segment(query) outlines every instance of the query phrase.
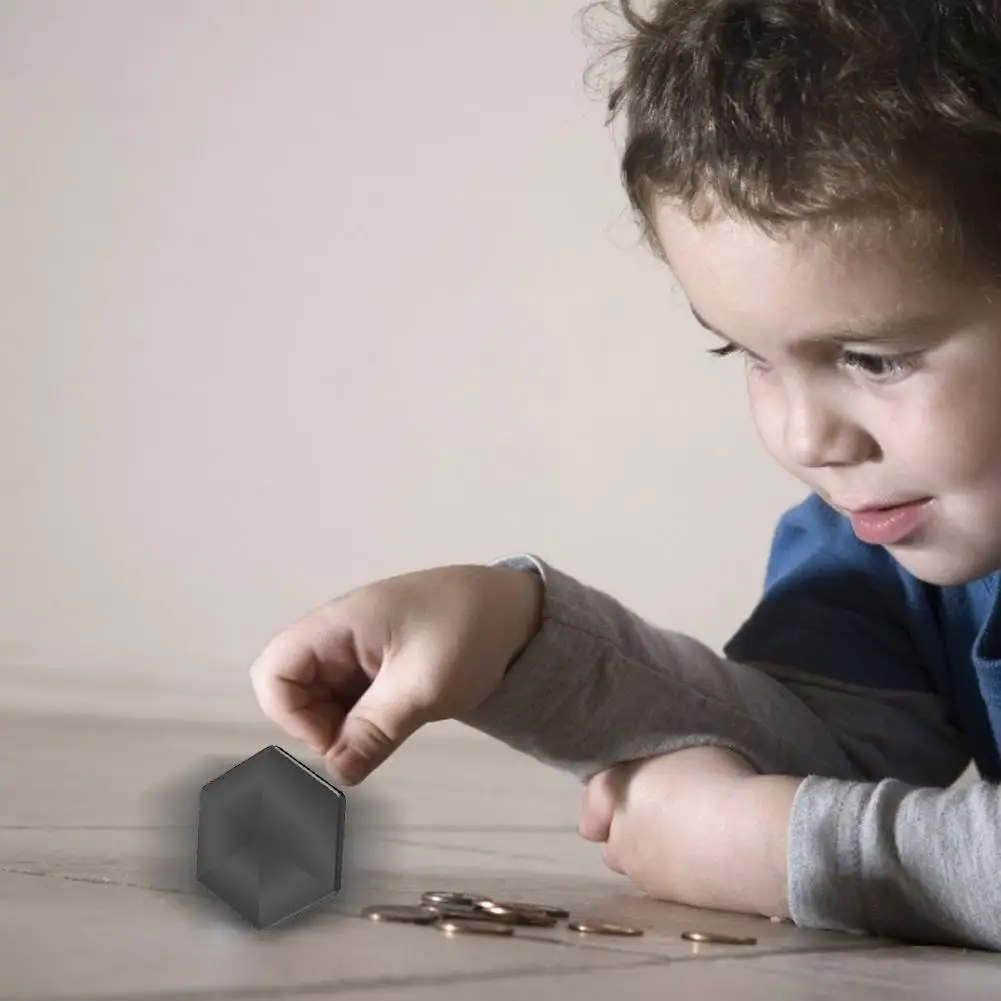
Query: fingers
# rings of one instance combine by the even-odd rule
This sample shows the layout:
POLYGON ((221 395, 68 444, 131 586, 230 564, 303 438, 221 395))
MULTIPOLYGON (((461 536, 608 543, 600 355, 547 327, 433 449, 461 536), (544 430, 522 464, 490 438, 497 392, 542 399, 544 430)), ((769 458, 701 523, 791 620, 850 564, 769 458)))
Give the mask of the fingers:
POLYGON ((627 875, 618 860, 617 855, 611 844, 606 842, 602 848, 602 857, 606 866, 613 871, 621 875, 627 875))
POLYGON ((621 875, 627 875, 619 858, 619 838, 613 837, 613 825, 616 820, 617 811, 623 809, 630 778, 636 767, 631 763, 623 763, 598 773, 591 778, 586 789, 578 830, 582 837, 589 841, 602 843, 602 858, 608 868, 621 875))
POLYGON ((414 692, 415 679, 420 678, 419 665, 409 662, 410 657, 395 662, 379 674, 345 717, 335 742, 326 755, 327 764, 348 785, 360 782, 385 761, 410 736, 429 719, 422 702, 414 692))
POLYGON ((371 679, 359 662, 351 629, 341 623, 332 623, 328 614, 304 620, 269 643, 251 669, 252 685, 263 712, 289 734, 323 755, 328 769, 349 786, 360 782, 389 757, 415 730, 429 720, 440 693, 432 676, 438 654, 425 646, 405 645, 402 650, 386 655, 371 679))
POLYGON ((385 761, 401 742, 403 738, 395 739, 385 731, 386 721, 380 723, 365 717, 366 707, 361 707, 360 712, 354 711, 346 717, 337 740, 325 755, 326 764, 346 785, 354 785, 361 782, 377 767, 385 761))
POLYGON ((586 840, 594 842, 602 842, 607 841, 617 799, 617 783, 614 768, 600 772, 593 776, 586 787, 578 829, 579 834, 586 840))
POLYGON ((300 738, 318 755, 324 756, 329 752, 342 725, 346 711, 334 701, 318 701, 302 709, 296 720, 300 725, 302 733, 310 736, 300 738))
POLYGON ((295 627, 272 640, 252 665, 250 673, 254 694, 264 714, 294 738, 302 741, 318 753, 323 753, 332 743, 343 712, 338 714, 336 704, 330 700, 331 685, 319 681, 320 665, 312 646, 303 636, 302 629, 295 627))

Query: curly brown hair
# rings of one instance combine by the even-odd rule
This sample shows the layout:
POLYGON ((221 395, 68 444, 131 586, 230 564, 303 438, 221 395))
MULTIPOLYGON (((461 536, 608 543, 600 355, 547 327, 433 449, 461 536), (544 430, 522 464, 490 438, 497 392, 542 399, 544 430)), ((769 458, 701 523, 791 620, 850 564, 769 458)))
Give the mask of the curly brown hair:
POLYGON ((996 280, 1001 276, 1001 0, 658 0, 644 17, 630 0, 590 4, 583 18, 601 8, 624 21, 625 32, 605 56, 624 54, 624 66, 608 97, 608 125, 624 115, 626 129, 621 179, 650 249, 664 259, 651 221, 655 198, 679 199, 697 223, 719 212, 750 222, 772 237, 796 227, 827 237, 847 238, 847 247, 876 246, 889 237, 909 258, 957 278, 996 280))

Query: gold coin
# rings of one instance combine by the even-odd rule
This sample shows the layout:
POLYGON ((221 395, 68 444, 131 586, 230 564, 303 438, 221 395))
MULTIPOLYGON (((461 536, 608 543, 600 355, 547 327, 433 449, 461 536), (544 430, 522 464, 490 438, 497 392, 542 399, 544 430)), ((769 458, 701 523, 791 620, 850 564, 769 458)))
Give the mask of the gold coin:
POLYGON ((363 908, 362 916, 376 921, 399 922, 417 924, 429 924, 438 919, 434 913, 420 907, 384 905, 374 905, 363 908))
POLYGON ((495 921, 471 920, 464 918, 444 919, 438 923, 438 927, 447 934, 486 934, 498 936, 510 936, 514 934, 514 925, 495 921))
MULTIPOLYGON (((555 919, 562 919, 569 918, 570 912, 563 908, 551 905, 520 902, 498 901, 489 902, 494 906, 521 912, 521 911, 533 913, 538 912, 555 919)), ((481 904, 485 908, 489 908, 489 904, 481 904)))
POLYGON ((532 910, 522 907, 515 908, 507 905, 486 904, 481 906, 481 912, 490 917, 495 917, 518 924, 536 927, 553 927, 557 922, 556 917, 551 916, 540 910, 532 910))
POLYGON ((613 935, 622 936, 640 936, 644 934, 643 930, 638 928, 600 921, 584 920, 575 920, 570 922, 568 926, 570 930, 585 934, 613 935))
POLYGON ((682 932, 682 939, 698 943, 750 946, 757 945, 757 939, 753 937, 743 937, 693 931, 682 932))

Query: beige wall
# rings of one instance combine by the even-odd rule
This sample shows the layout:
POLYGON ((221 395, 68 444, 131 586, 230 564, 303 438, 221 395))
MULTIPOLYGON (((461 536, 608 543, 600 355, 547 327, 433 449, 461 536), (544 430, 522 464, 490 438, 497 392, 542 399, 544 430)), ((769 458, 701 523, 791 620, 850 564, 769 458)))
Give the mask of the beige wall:
POLYGON ((616 147, 598 100, 581 82, 588 55, 576 17, 585 0, 427 0, 370 4, 333 0, 8 1, 0 4, 0 218, 4 219, 0 276, 2 488, 0 492, 0 702, 162 714, 255 715, 245 669, 271 633, 318 602, 369 579, 437 563, 482 560, 525 548, 617 596, 652 619, 720 645, 758 594, 773 521, 802 491, 765 457, 748 422, 738 364, 717 362, 666 271, 640 248, 617 179, 616 147))

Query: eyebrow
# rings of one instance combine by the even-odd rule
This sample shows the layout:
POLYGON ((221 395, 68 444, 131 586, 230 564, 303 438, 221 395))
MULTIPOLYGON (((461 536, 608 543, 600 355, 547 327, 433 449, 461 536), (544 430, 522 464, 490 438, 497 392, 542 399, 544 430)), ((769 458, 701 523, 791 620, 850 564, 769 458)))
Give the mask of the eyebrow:
MULTIPOLYGON (((942 325, 944 318, 941 313, 929 313, 914 316, 889 318, 881 320, 863 322, 851 327, 844 327, 813 331, 803 335, 800 339, 803 342, 888 342, 931 332, 942 325)), ((698 323, 707 330, 726 341, 742 348, 739 342, 720 331, 703 318, 694 307, 690 306, 692 314, 698 323)))

